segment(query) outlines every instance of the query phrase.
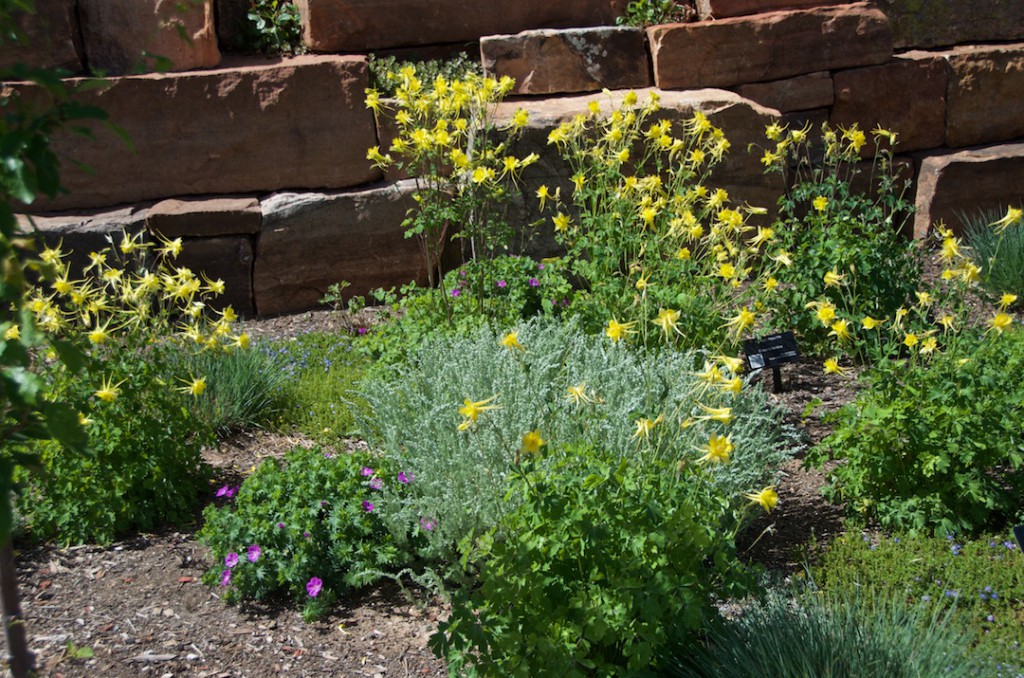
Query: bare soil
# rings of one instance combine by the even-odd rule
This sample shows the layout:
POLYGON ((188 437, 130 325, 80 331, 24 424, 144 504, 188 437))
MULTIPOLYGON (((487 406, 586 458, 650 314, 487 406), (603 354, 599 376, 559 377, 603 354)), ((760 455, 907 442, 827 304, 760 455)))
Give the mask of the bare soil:
MULTIPOLYGON (((427 640, 447 611, 439 600, 410 599, 395 583, 380 584, 338 601, 328 619, 306 624, 294 606, 225 605, 200 579, 211 564, 209 551, 194 539, 194 530, 142 534, 106 547, 25 546, 17 551, 18 577, 29 640, 42 676, 139 676, 260 677, 285 673, 298 676, 446 676, 446 666, 429 651, 427 640)), ((822 473, 803 469, 799 458, 787 464, 779 487, 780 503, 773 513, 757 520, 740 541, 743 557, 787 574, 802 566, 803 546, 812 535, 824 542, 842 530, 841 511, 821 498, 822 473)), ((784 390, 772 396, 788 408, 793 423, 805 430, 809 444, 821 439, 828 431, 820 416, 850 400, 854 392, 852 377, 823 376, 819 362, 806 359, 782 368, 784 390), (805 418, 806 406, 817 398, 821 403, 805 418)), ((221 482, 237 481, 266 456, 277 456, 304 442, 303 438, 247 432, 206 453, 221 482)), ((368 318, 351 319, 340 313, 320 311, 248 323, 248 329, 255 338, 288 337, 312 330, 356 331, 368 318)), ((769 370, 762 376, 767 390, 773 387, 769 370)))

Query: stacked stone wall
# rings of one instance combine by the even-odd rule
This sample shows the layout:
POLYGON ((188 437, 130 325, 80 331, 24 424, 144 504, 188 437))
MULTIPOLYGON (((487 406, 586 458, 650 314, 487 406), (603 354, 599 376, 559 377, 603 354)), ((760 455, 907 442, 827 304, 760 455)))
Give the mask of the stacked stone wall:
MULTIPOLYGON (((83 95, 85 102, 102 106, 132 141, 132 149, 107 127, 55 140, 69 194, 24 207, 44 231, 83 251, 102 245, 102 236, 119 228, 148 229, 185 239, 187 262, 229 282, 232 304, 244 315, 270 315, 312 308, 329 284, 345 279, 354 295, 424 277, 416 243, 403 237, 401 223, 411 202, 412 183, 398 176, 382 176, 365 158, 365 150, 387 138, 363 103, 369 53, 412 48, 423 53, 472 44, 488 72, 516 78, 514 95, 501 114, 523 106, 532 117, 519 150, 543 156, 525 177, 519 208, 524 223, 538 218, 531 192, 541 183, 565 183, 564 171, 545 142, 549 129, 583 111, 595 95, 610 103, 628 89, 659 88, 667 115, 680 117, 701 109, 728 132, 734 150, 714 177, 737 200, 770 207, 782 188, 745 150, 771 121, 877 125, 897 131, 901 166, 914 178, 915 236, 924 237, 936 220, 955 225, 959 215, 1024 203, 1024 3, 978 0, 966 10, 960 0, 880 0, 876 3, 809 0, 697 0, 695 22, 638 29, 614 26, 627 0, 493 0, 299 0, 306 56, 273 59, 234 53, 248 0, 195 0, 184 14, 174 0, 37 0, 38 13, 21 21, 31 42, 0 55, 0 69, 18 63, 66 69, 72 77, 102 70, 108 83, 83 95)), ((31 102, 40 95, 30 84, 6 83, 6 91, 31 102)))

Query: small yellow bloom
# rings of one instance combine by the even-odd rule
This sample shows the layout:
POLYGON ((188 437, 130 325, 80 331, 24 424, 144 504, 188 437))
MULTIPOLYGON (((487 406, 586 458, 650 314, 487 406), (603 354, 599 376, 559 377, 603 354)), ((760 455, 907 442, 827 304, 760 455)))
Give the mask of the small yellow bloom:
POLYGON ((931 353, 935 351, 937 347, 937 338, 930 336, 924 339, 921 344, 920 352, 923 354, 927 354, 931 353))
POLYGON ((845 374, 849 369, 839 366, 837 358, 829 358, 824 361, 824 372, 834 374, 845 374))
POLYGON ((755 493, 745 494, 744 497, 754 503, 758 504, 768 512, 775 508, 778 503, 779 499, 778 495, 773 487, 765 487, 760 491, 755 493))
POLYGON ((513 115, 512 122, 512 127, 515 131, 521 129, 529 123, 529 113, 524 109, 517 109, 513 115))
POLYGON ((692 256, 689 248, 685 247, 682 247, 677 251, 676 258, 680 260, 689 260, 692 256))
POLYGON ((730 333, 738 337, 748 328, 752 326, 756 318, 754 312, 744 306, 737 314, 726 322, 725 326, 730 328, 730 333))
POLYGON ((4 340, 11 341, 20 339, 20 329, 18 325, 13 325, 4 332, 3 336, 4 340))
POLYGON ((838 274, 835 267, 823 275, 823 281, 826 286, 839 287, 845 279, 845 275, 838 274))
POLYGON ((723 355, 718 355, 713 358, 725 366, 733 375, 737 375, 743 372, 745 363, 742 358, 723 355))
POLYGON ((1004 311, 1018 299, 1017 295, 1009 293, 1004 293, 1000 299, 999 308, 1004 311))
POLYGON ((630 152, 628 148, 624 148, 618 153, 617 158, 619 162, 624 163, 628 162, 630 157, 630 152))
POLYGON ((539 453, 540 449, 547 443, 541 437, 539 430, 533 430, 522 436, 522 452, 529 454, 534 454, 539 453))
POLYGON ((549 191, 548 187, 546 185, 542 185, 537 189, 536 194, 537 197, 540 201, 540 209, 543 210, 545 206, 546 200, 550 199, 554 199, 554 197, 549 191))
POLYGON ((119 396, 120 392, 119 386, 124 383, 125 379, 115 385, 110 378, 106 377, 101 384, 101 388, 97 390, 94 394, 96 397, 104 402, 109 403, 113 402, 119 396))
POLYGON ((78 421, 80 426, 85 427, 89 426, 93 423, 93 419, 92 419, 83 413, 79 412, 78 415, 78 421))
POLYGON ((654 323, 660 327, 667 337, 671 331, 679 332, 677 322, 680 316, 680 311, 671 309, 661 309, 654 323))
POLYGON ((766 279, 763 286, 766 293, 769 293, 776 289, 779 283, 775 278, 770 276, 770 277, 766 279))
POLYGON ((720 463, 728 463, 730 459, 730 455, 734 449, 734 445, 728 437, 712 434, 707 444, 700 448, 705 454, 698 461, 702 463, 710 462, 715 464, 720 463))
POLYGON ((168 256, 174 258, 181 254, 183 248, 182 239, 179 237, 172 240, 167 240, 161 239, 162 246, 156 251, 163 256, 168 256))
POLYGON ((1005 312, 998 312, 986 323, 990 325, 990 329, 993 329, 1001 333, 1010 327, 1013 322, 1013 316, 1005 312))
POLYGON ((205 392, 207 385, 205 378, 197 378, 193 377, 190 381, 182 380, 186 385, 177 389, 183 393, 192 395, 194 397, 199 397, 205 392))
POLYGON ((588 395, 585 382, 583 382, 578 385, 568 387, 567 392, 567 399, 575 405, 579 405, 587 403, 592 403, 596 401, 589 395, 588 395))
POLYGON ((829 327, 836 318, 836 308, 829 300, 819 301, 809 302, 806 307, 815 309, 816 318, 821 322, 824 327, 829 327))
POLYGON ((824 196, 817 196, 812 202, 813 208, 819 212, 823 212, 827 209, 829 200, 824 196))
POLYGON ((586 179, 584 173, 576 173, 571 179, 574 185, 576 191, 580 191, 583 189, 586 179))
POLYGON ((922 306, 929 306, 934 300, 930 293, 926 291, 916 291, 915 294, 918 300, 918 303, 922 306))
POLYGON ((511 350, 519 350, 524 351, 524 348, 518 339, 517 332, 513 331, 504 335, 500 341, 501 345, 511 350))
POLYGON ((464 399, 464 405, 457 411, 466 419, 458 427, 459 431, 464 431, 477 421, 480 413, 485 411, 498 409, 498 406, 489 404, 496 398, 496 395, 484 400, 475 402, 468 399, 464 399))
POLYGON ((852 335, 850 331, 848 322, 845 319, 841 319, 832 324, 829 336, 834 336, 841 342, 845 342, 851 339, 852 335))
POLYGON ((638 440, 642 439, 645 440, 649 439, 651 433, 654 428, 664 420, 664 414, 660 414, 657 418, 653 420, 646 418, 640 418, 635 421, 636 430, 633 437, 638 440))
POLYGON ((635 334, 635 330, 631 329, 636 322, 619 323, 614 319, 610 319, 604 333, 614 342, 617 342, 623 339, 629 334, 635 334))
POLYGON ((872 330, 877 328, 881 325, 882 321, 875 319, 870 316, 865 316, 861 322, 863 328, 868 330, 872 330))
POLYGON ((556 216, 552 218, 554 225, 555 232, 563 232, 568 230, 571 223, 570 217, 560 212, 556 216))
POLYGON ((954 320, 953 316, 947 314, 943 316, 939 319, 939 323, 944 327, 946 331, 954 331, 954 320))
POLYGON ((1016 224, 1020 224, 1024 216, 1024 209, 1019 208, 1009 207, 1005 216, 990 225, 995 229, 997 233, 1001 233, 1011 226, 1016 224))
POLYGON ((917 335, 913 333, 907 333, 904 338, 903 343, 907 348, 912 348, 917 345, 919 340, 917 335))

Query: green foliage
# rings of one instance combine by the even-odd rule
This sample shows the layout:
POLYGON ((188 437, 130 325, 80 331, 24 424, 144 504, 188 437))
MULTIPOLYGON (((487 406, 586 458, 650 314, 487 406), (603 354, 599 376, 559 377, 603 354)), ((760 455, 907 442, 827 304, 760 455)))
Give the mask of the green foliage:
POLYGON ((513 506, 489 532, 464 542, 464 562, 477 571, 477 586, 456 593, 452 614, 431 640, 436 653, 459 665, 466 660, 485 676, 540 676, 637 675, 643 673, 663 646, 671 629, 697 630, 717 613, 711 598, 742 592, 750 582, 734 553, 735 520, 727 512, 731 500, 706 480, 706 471, 692 464, 678 471, 675 462, 630 460, 619 452, 587 447, 568 447, 538 465, 528 459, 508 475, 508 498, 513 506))
POLYGON ((395 365, 363 383, 360 391, 368 406, 359 410, 359 429, 373 449, 379 449, 417 478, 409 492, 398 496, 383 492, 384 518, 400 540, 407 525, 424 518, 434 524, 422 555, 444 562, 453 562, 456 544, 465 537, 492 528, 514 505, 504 500, 506 476, 526 434, 536 432, 554 445, 581 444, 609 450, 629 460, 660 459, 668 463, 695 462, 712 434, 728 435, 734 447, 729 464, 714 465, 711 481, 727 496, 741 503, 741 494, 762 488, 790 452, 781 424, 781 414, 757 388, 746 389, 737 397, 693 373, 705 358, 695 353, 647 353, 581 333, 576 325, 537 319, 500 334, 484 327, 462 337, 429 341, 405 363, 395 365), (733 421, 728 427, 706 414, 702 407, 728 406, 733 421), (474 424, 470 404, 490 409, 479 410, 474 424))
POLYGON ((284 358, 278 354, 256 348, 242 351, 216 352, 172 351, 167 357, 168 375, 188 374, 203 375, 207 385, 202 397, 189 400, 189 408, 193 415, 222 438, 245 429, 262 428, 278 422, 286 406, 283 393, 288 375, 284 358))
POLYGON ((205 576, 206 583, 223 587, 228 601, 247 599, 266 600, 279 595, 306 602, 310 617, 326 611, 332 596, 376 580, 385 571, 399 568, 404 557, 381 524, 377 487, 404 486, 397 476, 396 467, 386 459, 363 452, 332 454, 319 447, 311 449, 299 447, 288 453, 283 462, 268 458, 239 488, 234 502, 220 507, 209 506, 204 513, 205 524, 197 536, 212 549, 214 564, 205 576), (323 590, 314 596, 307 587, 314 577, 322 582, 323 590))
POLYGON ((916 678, 924 676, 976 676, 967 649, 970 637, 951 623, 952 614, 946 610, 906 604, 900 591, 868 602, 858 588, 844 593, 806 593, 793 599, 777 593, 733 619, 721 621, 707 629, 702 643, 686 646, 665 662, 661 675, 691 678, 759 678, 766 675, 831 677, 852 676, 867 678, 916 678))
POLYGON ((856 127, 834 129, 825 124, 821 134, 825 152, 820 160, 808 127, 786 131, 777 125, 769 126, 765 136, 776 144, 775 149, 766 151, 762 161, 770 171, 785 175, 789 167, 796 167, 796 174, 779 204, 779 218, 772 224, 774 257, 772 267, 779 287, 766 300, 782 330, 794 329, 800 332, 806 351, 820 351, 825 345, 837 319, 860 325, 863 316, 891 320, 898 309, 914 300, 914 292, 919 289, 921 268, 914 243, 902 237, 901 230, 913 206, 903 197, 910 180, 901 181, 893 164, 891 144, 894 136, 881 129, 873 131, 875 145, 868 174, 863 174, 861 157, 868 143, 867 135, 856 127), (833 306, 838 315, 835 319, 814 312, 824 303, 833 306), (855 188, 859 183, 872 188, 855 188))
MULTIPOLYGON (((1011 676, 1010 666, 1024 667, 1024 571, 1020 566, 1021 552, 1009 534, 969 538, 896 535, 873 538, 856 534, 847 534, 833 541, 812 570, 811 577, 821 589, 840 597, 860 597, 862 605, 869 608, 876 599, 886 601, 896 597, 931 610, 937 615, 949 609, 953 622, 971 632, 979 658, 990 658, 989 671, 980 671, 980 675, 996 675, 996 671, 1005 670, 1011 676)), ((954 652, 958 645, 950 643, 946 649, 954 652)))
POLYGON ((287 54, 295 54, 303 51, 301 19, 296 4, 280 0, 249 0, 249 8, 243 32, 244 47, 270 55, 287 54))
POLYGON ((280 367, 280 391, 273 395, 283 406, 277 426, 282 429, 295 429, 316 440, 335 441, 352 433, 355 427, 353 410, 360 406, 353 392, 362 379, 369 362, 364 353, 357 350, 350 337, 330 333, 314 332, 301 335, 291 341, 277 341, 257 345, 254 350, 265 355, 265 360, 280 367))
POLYGON ((373 54, 368 55, 368 64, 371 89, 377 90, 382 97, 395 97, 401 82, 389 76, 410 67, 414 68, 419 78, 425 82, 435 82, 439 76, 449 81, 463 81, 470 77, 480 77, 484 75, 482 65, 479 60, 470 58, 465 52, 461 52, 451 59, 443 59, 416 61, 400 61, 394 57, 378 57, 373 54))
POLYGON ((83 454, 68 454, 58 442, 44 441, 34 448, 41 456, 43 473, 28 478, 27 488, 18 496, 18 506, 35 538, 54 538, 64 544, 87 542, 108 543, 130 529, 150 530, 164 524, 182 525, 192 521, 210 474, 200 455, 201 445, 213 443, 212 432, 190 412, 183 396, 166 382, 166 372, 154 366, 165 363, 165 347, 155 347, 144 353, 117 351, 101 360, 94 359, 77 375, 57 367, 48 377, 53 398, 69 403, 76 411, 89 414, 84 420, 88 438, 83 454), (112 401, 96 404, 95 383, 113 384, 118 394, 112 401))
POLYGON ((755 323, 754 309, 759 286, 749 279, 750 261, 757 253, 756 245, 745 241, 746 218, 760 209, 728 207, 728 192, 708 186, 711 171, 729 149, 729 142, 701 111, 680 122, 661 114, 656 92, 641 104, 634 92, 612 98, 612 112, 604 116, 600 101, 591 102, 589 112, 557 127, 549 134, 548 143, 556 145, 572 174, 571 202, 561 200, 561 189, 538 188, 541 210, 551 200, 557 213, 552 218, 556 239, 566 250, 570 270, 581 286, 570 310, 581 317, 587 330, 637 325, 634 332, 642 343, 695 348, 733 345, 755 323))
POLYGON ((693 15, 693 10, 688 5, 672 0, 631 0, 626 7, 623 16, 617 17, 616 24, 640 27, 646 27, 655 25, 688 21, 693 15))
POLYGON ((1015 294, 1019 300, 1024 301, 1024 228, 1018 223, 1003 229, 993 228, 993 224, 999 222, 1001 213, 989 212, 978 214, 976 218, 964 219, 964 236, 969 248, 969 256, 981 270, 980 277, 983 285, 992 295, 1015 294))
POLYGON ((883 527, 940 534, 966 532, 999 527, 1020 514, 1024 496, 1024 443, 1021 438, 1021 423, 1024 419, 1024 334, 1018 330, 990 331, 986 337, 972 341, 965 338, 946 352, 934 355, 929 362, 900 362, 872 373, 868 388, 855 401, 837 413, 835 431, 808 455, 808 463, 822 465, 828 458, 846 458, 846 462, 830 471, 827 496, 866 518, 877 519, 883 527))

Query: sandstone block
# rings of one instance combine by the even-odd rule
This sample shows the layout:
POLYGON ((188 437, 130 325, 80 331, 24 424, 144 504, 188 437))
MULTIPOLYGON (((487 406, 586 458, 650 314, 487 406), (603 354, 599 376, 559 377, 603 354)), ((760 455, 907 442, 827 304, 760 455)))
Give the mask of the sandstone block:
POLYGON ((213 0, 193 0, 184 3, 179 0, 79 0, 78 4, 84 48, 89 67, 113 75, 142 71, 159 70, 160 64, 150 57, 161 57, 169 60, 171 70, 184 70, 215 67, 220 60, 214 21, 213 0))
POLYGON ((215 0, 216 32, 219 46, 222 51, 232 51, 241 49, 245 41, 244 37, 250 0, 215 0))
POLYGON ((950 66, 949 85, 947 100, 946 146, 957 147, 1012 140, 1024 136, 1024 42, 1005 45, 955 48, 945 54, 950 66))
POLYGON ((650 85, 648 58, 644 45, 644 34, 641 29, 628 27, 599 27, 578 29, 525 31, 517 34, 485 37, 481 40, 480 52, 485 70, 497 77, 510 76, 517 82, 513 94, 535 94, 566 93, 645 87, 650 85))
POLYGON ((685 89, 705 87, 728 87, 746 83, 776 80, 819 71, 885 63, 892 54, 891 36, 885 15, 872 5, 864 2, 804 10, 782 11, 758 15, 692 23, 655 26, 647 29, 656 84, 661 89, 685 89))
POLYGON ((70 255, 67 259, 74 274, 78 275, 89 262, 88 254, 108 247, 120 241, 122 230, 134 235, 144 230, 148 208, 144 206, 131 206, 122 208, 76 213, 56 213, 30 216, 18 215, 19 222, 24 230, 32 230, 32 223, 38 229, 46 246, 56 246, 60 243, 62 251, 70 255))
POLYGON ((960 214, 970 215, 989 210, 1005 211, 1006 207, 1024 205, 1024 143, 1012 143, 981 148, 935 154, 922 158, 918 178, 914 235, 918 238, 926 237, 935 223, 941 221, 955 230, 960 226, 960 214))
POLYGON ((736 93, 761 105, 784 113, 816 109, 831 106, 834 101, 833 79, 828 71, 808 74, 771 82, 744 84, 735 88, 736 93))
POLYGON ((842 4, 851 0, 697 0, 697 13, 700 20, 714 19, 763 13, 781 10, 793 9, 842 4))
POLYGON ((329 285, 345 280, 352 284, 347 293, 364 296, 372 289, 403 284, 413 280, 425 283, 426 273, 417 239, 405 239, 401 224, 413 202, 414 181, 405 181, 368 190, 325 193, 278 193, 262 201, 263 225, 257 243, 253 283, 256 310, 262 317, 314 308, 329 285))
POLYGON ((146 221, 149 231, 163 235, 165 238, 186 237, 207 237, 259 233, 261 224, 262 216, 257 198, 250 198, 172 199, 161 201, 149 209, 146 221))
POLYGON ((198 275, 203 274, 213 280, 220 279, 225 282, 225 294, 208 300, 207 305, 213 309, 222 309, 229 305, 242 317, 253 317, 255 313, 252 288, 253 244, 251 237, 242 236, 184 239, 182 252, 175 260, 175 265, 188 268, 198 275))
MULTIPOLYGON (((151 74, 114 79, 108 88, 84 93, 82 102, 103 107, 133 142, 134 152, 102 125, 95 129, 96 141, 70 133, 55 139, 54 150, 61 157, 81 161, 93 168, 93 175, 65 163, 60 177, 70 194, 32 206, 36 210, 98 207, 176 196, 266 192, 284 189, 314 189, 353 186, 378 179, 380 175, 365 158, 366 149, 377 143, 372 113, 362 104, 368 79, 364 57, 305 56, 252 66, 179 74, 151 74)), ((19 88, 31 97, 33 88, 26 86, 19 88)))
POLYGON ((1024 3, 1004 0, 975 0, 966 4, 961 0, 879 0, 879 6, 889 18, 892 27, 894 45, 897 49, 942 47, 971 43, 1019 40, 1024 38, 1024 3))
POLYGON ((325 52, 378 50, 383 48, 474 41, 485 35, 508 34, 539 28, 562 28, 611 25, 623 12, 628 0, 564 0, 557 2, 542 0, 493 0, 487 3, 476 0, 304 0, 296 0, 304 27, 304 41, 312 51, 325 52))
POLYGON ((856 122, 866 131, 879 126, 898 133, 898 148, 901 152, 941 147, 945 140, 947 69, 945 62, 940 58, 919 53, 909 56, 899 56, 885 65, 840 71, 834 74, 835 100, 831 118, 832 124, 846 126, 856 122))
POLYGON ((82 69, 81 46, 79 36, 78 20, 75 11, 75 0, 36 0, 34 14, 19 12, 14 14, 15 25, 24 33, 25 43, 13 44, 5 40, 0 58, 0 70, 10 69, 16 62, 35 68, 61 68, 78 74, 82 69))

